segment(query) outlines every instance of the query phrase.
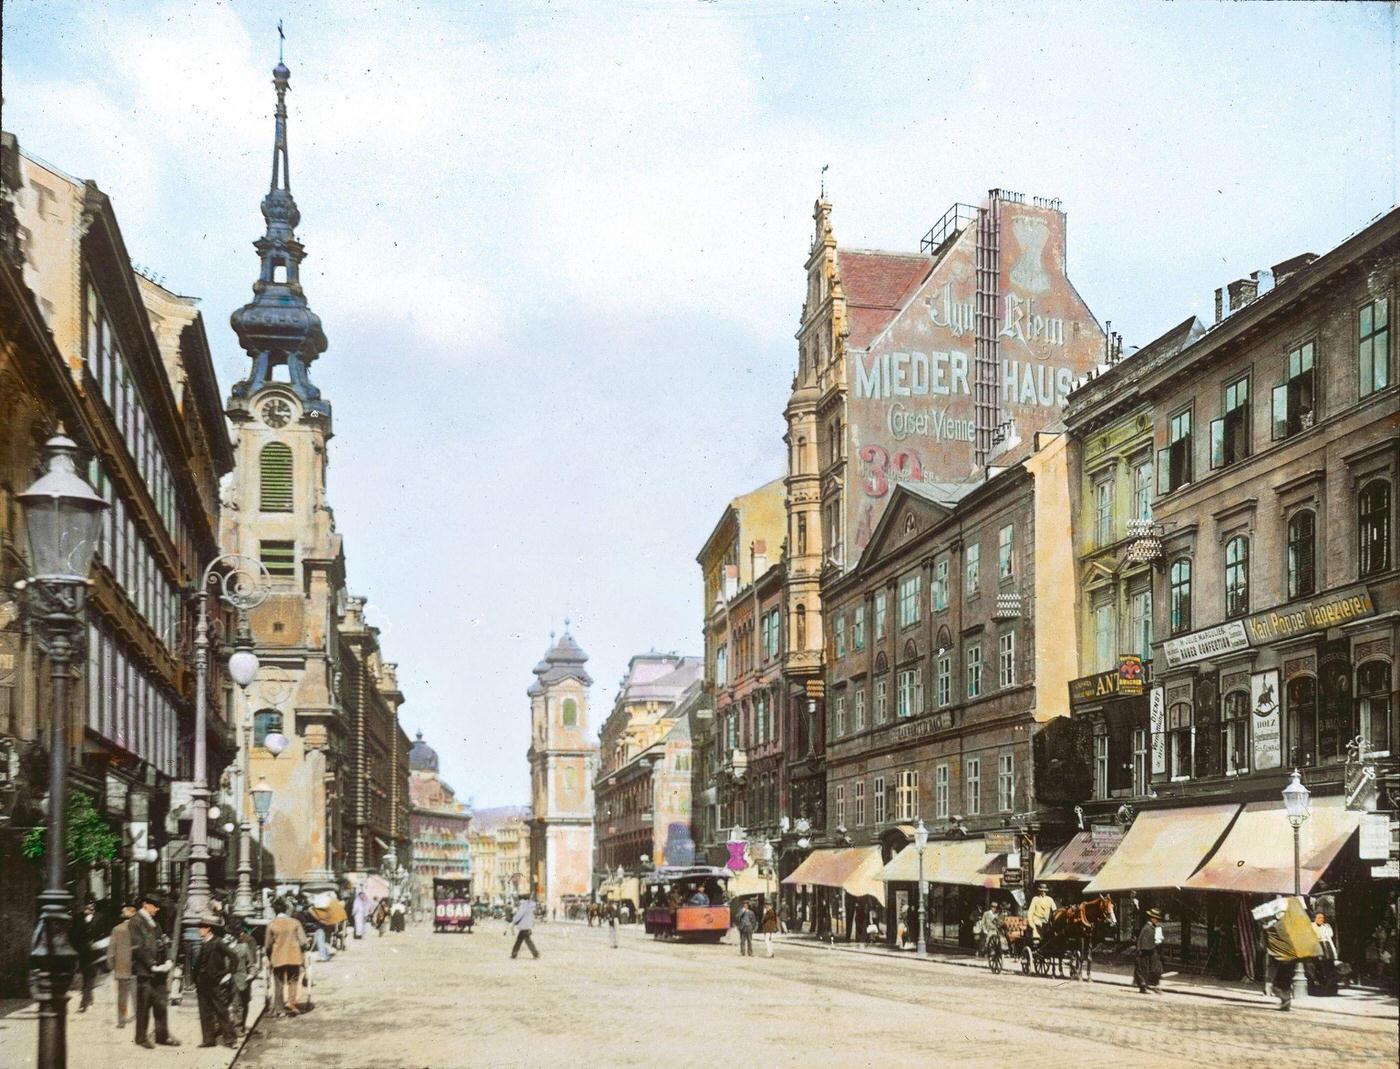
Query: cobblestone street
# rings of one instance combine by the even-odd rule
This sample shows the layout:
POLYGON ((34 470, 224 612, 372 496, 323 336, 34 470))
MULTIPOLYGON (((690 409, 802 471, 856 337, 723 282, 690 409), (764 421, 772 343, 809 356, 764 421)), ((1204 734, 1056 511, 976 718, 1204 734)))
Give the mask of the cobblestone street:
POLYGON ((1394 1066, 1396 1020, 1348 1017, 1310 1008, 1289 1014, 1184 994, 1145 996, 1119 986, 1059 983, 962 967, 852 954, 779 942, 775 958, 740 959, 732 939, 719 946, 660 944, 632 929, 624 933, 620 950, 608 949, 606 931, 561 923, 536 930, 541 960, 509 960, 510 943, 498 922, 479 926, 473 936, 434 935, 425 925, 362 945, 319 973, 315 1010, 295 1020, 264 1021, 234 1064, 241 1069, 415 1067, 681 1064, 742 1053, 753 1064, 818 1066, 911 1065, 999 1066, 1030 1058, 1039 1069, 1059 1067, 1230 1065, 1235 1068, 1291 1066, 1394 1066))

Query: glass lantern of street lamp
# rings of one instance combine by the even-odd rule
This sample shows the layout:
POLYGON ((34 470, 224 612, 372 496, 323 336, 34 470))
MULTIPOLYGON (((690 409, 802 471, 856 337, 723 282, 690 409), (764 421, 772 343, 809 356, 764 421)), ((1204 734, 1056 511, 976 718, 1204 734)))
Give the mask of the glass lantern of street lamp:
POLYGON ((929 835, 928 831, 920 817, 914 832, 914 842, 917 850, 921 852, 925 849, 928 841, 929 835))
POLYGON ((46 443, 46 469, 44 474, 16 498, 22 506, 30 550, 30 572, 33 579, 86 583, 99 536, 103 511, 109 506, 77 472, 77 446, 61 429, 46 443))
POLYGON ((265 821, 270 811, 273 789, 265 779, 261 779, 250 790, 253 800, 255 812, 260 822, 265 821))
POLYGON ((236 647, 228 662, 228 670, 230 677, 238 686, 245 688, 253 681, 260 666, 259 659, 251 649, 236 647))
POLYGON ((288 738, 280 732, 270 732, 265 737, 263 741, 263 746, 274 758, 278 756, 287 749, 289 742, 288 738))
POLYGON ((1301 826, 1310 816, 1310 792, 1302 782, 1299 771, 1295 769, 1291 774, 1290 782, 1284 789, 1282 793, 1289 821, 1295 828, 1301 826))
POLYGON ((220 806, 214 805, 209 807, 208 812, 208 819, 217 821, 222 812, 220 806))

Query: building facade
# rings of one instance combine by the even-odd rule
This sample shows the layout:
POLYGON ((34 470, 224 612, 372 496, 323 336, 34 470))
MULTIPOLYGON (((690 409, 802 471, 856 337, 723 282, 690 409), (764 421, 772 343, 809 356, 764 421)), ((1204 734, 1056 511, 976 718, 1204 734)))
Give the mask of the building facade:
POLYGON ((546 909, 557 910, 563 897, 591 894, 594 857, 594 764, 598 753, 589 736, 588 692, 592 682, 584 666, 589 659, 570 634, 566 622, 566 630, 533 671, 536 678, 527 691, 531 701, 531 744, 528 755, 531 772, 531 814, 528 837, 530 890, 546 909))
POLYGON ((473 875, 471 844, 472 807, 457 801, 454 789, 441 777, 437 753, 425 742, 421 730, 409 750, 410 829, 412 844, 412 869, 418 903, 433 902, 433 878, 471 879, 473 875))
POLYGON ((528 891, 530 832, 528 824, 530 813, 529 807, 498 807, 474 810, 472 825, 468 833, 473 865, 473 893, 478 900, 493 903, 512 903, 515 897, 528 891))
POLYGON ((649 653, 632 657, 610 714, 600 731, 597 775, 594 788, 598 837, 595 883, 613 874, 619 867, 634 874, 646 868, 667 864, 688 864, 694 859, 695 847, 690 821, 690 776, 691 750, 689 704, 703 700, 703 659, 669 654, 649 653))
MULTIPOLYGON (((171 803, 172 786, 192 776, 194 692, 188 660, 193 632, 189 595, 217 549, 219 478, 232 467, 203 320, 193 302, 134 272, 112 204, 99 188, 22 154, 7 134, 0 149, 6 205, 4 347, 0 376, 0 732, 0 900, 0 988, 22 991, 40 869, 17 852, 23 833, 43 820, 36 806, 46 789, 47 668, 24 628, 13 584, 26 576, 27 546, 15 497, 38 476, 44 441, 61 427, 77 443, 85 477, 109 503, 86 605, 85 658, 72 699, 72 788, 85 796, 123 843, 116 859, 85 872, 79 897, 110 898, 184 881, 188 814, 171 803)), ((209 763, 213 781, 232 753, 224 679, 218 670, 209 673, 209 763)), ((228 845, 219 829, 211 829, 211 874, 222 874, 228 845)))
MULTIPOLYGON (((1143 850, 1154 820, 1196 829, 1196 867, 1156 900, 1170 920, 1169 959, 1234 975, 1253 975, 1260 964, 1238 950, 1240 905, 1292 890, 1291 842, 1279 794, 1295 767, 1313 794, 1313 816, 1304 824, 1305 890, 1333 917, 1341 956, 1365 976, 1397 884, 1383 873, 1395 861, 1396 709, 1395 655, 1400 592, 1394 519, 1400 436, 1392 321, 1400 250, 1400 213, 1391 211, 1322 257, 1299 256, 1217 291, 1217 321, 1207 330, 1188 323, 1118 364, 1071 395, 1067 420, 1080 443, 1081 484, 1100 485, 1097 443, 1125 419, 1132 420, 1134 473, 1151 464, 1150 522, 1113 526, 1104 553, 1111 567, 1134 580, 1145 563, 1152 584, 1150 633, 1130 611, 1126 632, 1114 621, 1123 651, 1150 654, 1148 698, 1113 711, 1077 702, 1076 719, 1094 747, 1084 806, 1091 818, 1132 824, 1118 854, 1143 850), (1151 453, 1143 461, 1140 417, 1148 418, 1151 453), (1353 837, 1359 825, 1378 823, 1380 837, 1353 837), (1272 872, 1255 855, 1270 850, 1279 857, 1272 872)), ((1079 525, 1100 522, 1081 509, 1079 525)), ((1098 536, 1078 533, 1081 546, 1098 536)))

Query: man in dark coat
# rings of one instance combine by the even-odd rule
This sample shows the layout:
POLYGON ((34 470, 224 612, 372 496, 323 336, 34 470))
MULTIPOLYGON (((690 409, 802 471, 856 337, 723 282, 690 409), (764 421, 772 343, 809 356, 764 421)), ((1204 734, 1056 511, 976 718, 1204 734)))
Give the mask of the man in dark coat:
POLYGON ((1142 994, 1150 990, 1161 995, 1160 983, 1162 974, 1162 964, 1159 948, 1159 937, 1161 914, 1156 909, 1147 909, 1146 919, 1138 935, 1134 981, 1142 994))
POLYGON ((194 957, 193 972, 202 1036, 201 1047, 214 1047, 221 1039, 226 1047, 237 1048, 237 1040, 229 1014, 230 992, 237 962, 221 938, 221 925, 219 919, 213 916, 200 917, 198 928, 200 941, 194 957))
POLYGON ((170 955, 170 940, 155 917, 165 902, 154 895, 142 895, 138 912, 128 923, 131 947, 132 969, 136 983, 136 1044, 151 1050, 157 1045, 180 1046, 180 1042, 168 1034, 168 977, 173 964, 170 955), (154 1016, 155 1042, 147 1035, 148 1023, 154 1016))
POLYGON ((71 930, 71 942, 77 954, 81 980, 81 999, 78 1012, 83 1012, 92 1005, 94 988, 100 953, 93 946, 100 937, 97 927, 95 905, 90 901, 85 903, 81 911, 74 919, 71 930))
POLYGON ((753 936, 758 924, 757 918, 750 904, 745 900, 742 908, 738 915, 735 923, 739 936, 739 948, 741 956, 753 956, 753 936))

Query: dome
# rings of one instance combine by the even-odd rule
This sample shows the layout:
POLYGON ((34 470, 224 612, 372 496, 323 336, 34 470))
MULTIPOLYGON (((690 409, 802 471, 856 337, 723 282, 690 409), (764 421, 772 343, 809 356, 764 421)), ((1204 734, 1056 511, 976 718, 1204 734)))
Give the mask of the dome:
POLYGON ((423 733, 419 731, 414 742, 409 751, 410 771, 439 772, 439 761, 437 753, 423 741, 423 733))

